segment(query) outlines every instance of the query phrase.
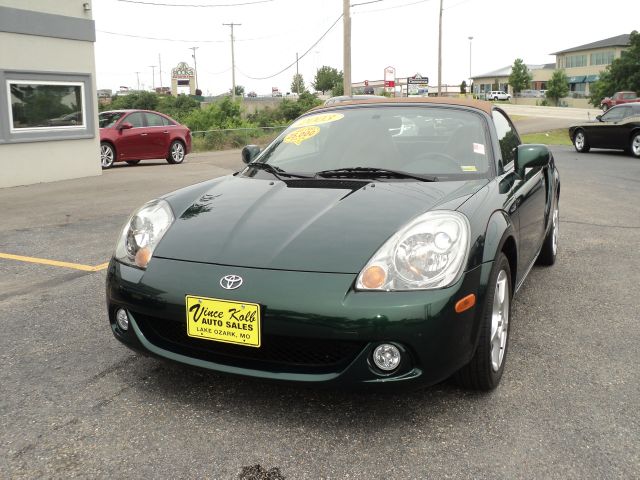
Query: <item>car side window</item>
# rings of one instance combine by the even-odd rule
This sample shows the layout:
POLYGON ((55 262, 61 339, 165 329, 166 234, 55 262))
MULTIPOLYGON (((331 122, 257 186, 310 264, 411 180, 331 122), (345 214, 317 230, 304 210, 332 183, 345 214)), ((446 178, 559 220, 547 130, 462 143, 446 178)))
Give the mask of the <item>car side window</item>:
POLYGON ((624 116, 625 108, 621 107, 617 108, 613 108, 611 109, 605 114, 601 117, 602 121, 609 122, 615 122, 620 120, 624 118, 624 116))
POLYGON ((493 119, 498 139, 500 145, 501 157, 498 170, 500 173, 510 163, 514 161, 515 157, 515 149, 521 142, 516 130, 504 114, 498 110, 493 110, 493 119))
POLYGON ((141 112, 135 112, 125 117, 124 122, 128 122, 129 123, 135 128, 139 128, 144 126, 143 118, 141 112))
POLYGON ((152 113, 145 113, 146 118, 147 122, 147 126, 152 127, 159 127, 164 126, 163 118, 159 115, 152 113))
POLYGON ((165 117, 161 117, 163 122, 163 125, 166 126, 172 126, 176 125, 176 123, 169 119, 165 117))

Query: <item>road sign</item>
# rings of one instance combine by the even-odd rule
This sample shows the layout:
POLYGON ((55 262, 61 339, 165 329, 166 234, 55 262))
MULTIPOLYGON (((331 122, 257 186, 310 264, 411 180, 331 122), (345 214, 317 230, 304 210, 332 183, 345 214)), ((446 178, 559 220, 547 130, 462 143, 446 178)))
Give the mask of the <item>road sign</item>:
POLYGON ((396 71, 394 67, 389 66, 384 69, 384 87, 387 92, 393 92, 395 89, 395 79, 396 71))

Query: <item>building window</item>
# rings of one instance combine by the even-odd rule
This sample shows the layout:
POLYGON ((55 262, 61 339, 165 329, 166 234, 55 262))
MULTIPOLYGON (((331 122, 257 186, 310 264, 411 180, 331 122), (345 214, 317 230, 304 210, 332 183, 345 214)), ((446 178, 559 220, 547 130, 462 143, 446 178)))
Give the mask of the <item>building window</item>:
POLYGON ((96 125, 94 109, 94 97, 91 74, 82 73, 57 73, 32 71, 0 70, 0 144, 94 138, 96 134, 96 125))
POLYGON ((582 67, 587 66, 587 54, 581 55, 572 55, 565 57, 565 68, 571 68, 582 67))
POLYGON ((7 90, 9 98, 10 116, 10 128, 11 132, 68 129, 84 130, 86 113, 84 106, 84 84, 79 82, 63 82, 20 80, 7 80, 7 90))
POLYGON ((590 56, 590 65, 607 65, 611 64, 614 58, 614 51, 603 51, 605 52, 592 53, 590 56))

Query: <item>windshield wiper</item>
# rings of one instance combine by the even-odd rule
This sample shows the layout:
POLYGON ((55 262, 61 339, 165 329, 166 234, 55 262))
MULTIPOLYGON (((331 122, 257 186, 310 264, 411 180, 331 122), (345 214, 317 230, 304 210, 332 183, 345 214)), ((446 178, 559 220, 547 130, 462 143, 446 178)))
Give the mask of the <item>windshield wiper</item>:
POLYGON ((281 168, 267 163, 259 162, 254 162, 247 164, 247 168, 254 168, 263 170, 268 172, 272 174, 281 181, 283 176, 287 177, 304 178, 312 178, 311 176, 295 174, 287 172, 281 168))
POLYGON ((323 177, 343 177, 362 176, 370 178, 388 177, 403 178, 409 178, 426 182, 438 182, 438 177, 434 176, 415 174, 407 172, 382 168, 366 167, 350 167, 348 168, 344 168, 320 171, 316 173, 316 176, 323 177))

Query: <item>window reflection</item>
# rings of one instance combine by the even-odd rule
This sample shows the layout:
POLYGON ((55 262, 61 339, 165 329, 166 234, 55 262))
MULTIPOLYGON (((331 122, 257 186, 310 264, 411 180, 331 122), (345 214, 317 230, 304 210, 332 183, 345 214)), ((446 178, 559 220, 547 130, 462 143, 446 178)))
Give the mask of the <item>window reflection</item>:
POLYGON ((78 83, 21 81, 8 81, 10 96, 12 129, 17 130, 25 129, 79 128, 84 127, 85 121, 83 98, 83 85, 78 83))

